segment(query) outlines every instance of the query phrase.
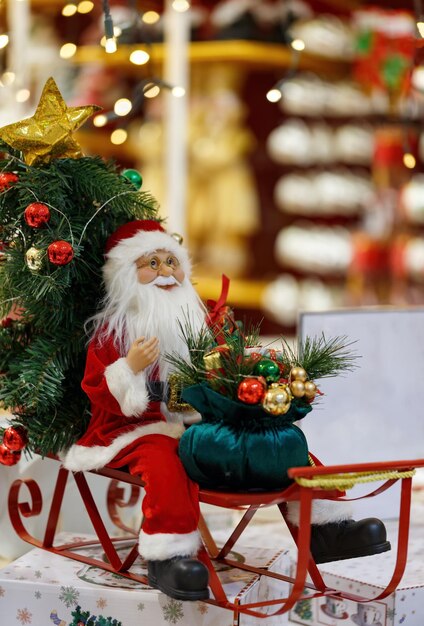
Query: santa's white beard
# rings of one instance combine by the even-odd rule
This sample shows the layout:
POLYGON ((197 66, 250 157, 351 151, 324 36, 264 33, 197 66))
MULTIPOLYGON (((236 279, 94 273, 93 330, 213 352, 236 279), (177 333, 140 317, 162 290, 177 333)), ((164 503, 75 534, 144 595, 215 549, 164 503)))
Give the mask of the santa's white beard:
POLYGON ((165 355, 177 354, 181 357, 189 358, 188 350, 180 329, 188 324, 194 333, 204 327, 206 310, 189 280, 185 278, 181 284, 170 289, 164 289, 152 284, 143 285, 138 283, 128 311, 125 314, 125 335, 122 349, 126 353, 133 342, 137 339, 144 336, 146 340, 152 337, 157 337, 159 341, 160 357, 158 363, 152 364, 146 371, 148 377, 151 370, 159 365, 160 380, 166 381, 172 368, 165 355))

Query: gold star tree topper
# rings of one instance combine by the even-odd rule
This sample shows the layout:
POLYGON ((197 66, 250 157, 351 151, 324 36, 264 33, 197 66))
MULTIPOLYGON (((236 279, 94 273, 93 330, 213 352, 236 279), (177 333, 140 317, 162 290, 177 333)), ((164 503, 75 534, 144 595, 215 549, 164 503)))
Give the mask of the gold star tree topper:
POLYGON ((23 153, 25 162, 29 165, 38 165, 49 162, 55 158, 77 158, 83 155, 78 143, 73 139, 72 135, 87 119, 102 108, 95 105, 72 107, 67 106, 53 78, 49 77, 45 85, 39 103, 33 117, 24 119, 18 122, 0 128, 0 138, 9 145, 23 153))

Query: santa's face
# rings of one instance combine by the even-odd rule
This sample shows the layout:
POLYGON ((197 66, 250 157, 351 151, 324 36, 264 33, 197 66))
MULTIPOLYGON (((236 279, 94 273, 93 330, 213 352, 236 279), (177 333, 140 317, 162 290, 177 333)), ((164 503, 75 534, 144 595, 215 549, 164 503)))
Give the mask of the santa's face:
POLYGON ((160 249, 151 254, 139 257, 135 262, 137 270, 137 279, 140 284, 145 285, 153 285, 164 290, 171 290, 180 285, 184 281, 185 274, 176 256, 164 249, 160 249))

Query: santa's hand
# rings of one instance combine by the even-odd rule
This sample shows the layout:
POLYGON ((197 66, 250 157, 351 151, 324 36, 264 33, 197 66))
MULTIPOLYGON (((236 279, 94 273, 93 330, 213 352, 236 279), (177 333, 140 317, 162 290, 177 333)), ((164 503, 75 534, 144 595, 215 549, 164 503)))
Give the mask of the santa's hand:
POLYGON ((157 338, 153 337, 145 341, 145 337, 139 337, 132 345, 128 352, 126 359, 130 367, 133 371, 136 374, 144 370, 148 366, 158 359, 160 354, 159 349, 159 343, 157 338))

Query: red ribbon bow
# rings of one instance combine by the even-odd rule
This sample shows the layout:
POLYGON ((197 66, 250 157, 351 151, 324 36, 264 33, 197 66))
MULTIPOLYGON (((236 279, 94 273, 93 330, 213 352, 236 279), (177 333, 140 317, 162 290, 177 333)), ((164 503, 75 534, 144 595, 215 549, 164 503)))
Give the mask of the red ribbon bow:
POLYGON ((206 319, 207 324, 211 328, 215 328, 217 332, 215 338, 219 344, 225 344, 225 338, 222 332, 220 332, 226 322, 229 323, 230 331, 234 330, 235 326, 231 308, 226 303, 229 291, 230 279, 226 276, 222 274, 222 282, 221 293, 218 300, 216 301, 209 299, 207 302, 208 313, 206 319))

